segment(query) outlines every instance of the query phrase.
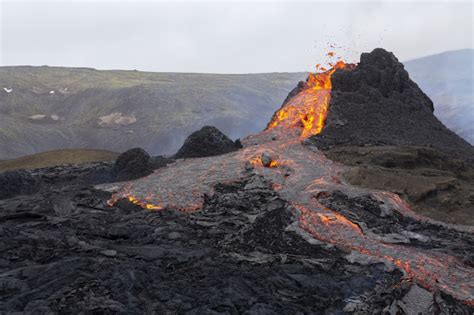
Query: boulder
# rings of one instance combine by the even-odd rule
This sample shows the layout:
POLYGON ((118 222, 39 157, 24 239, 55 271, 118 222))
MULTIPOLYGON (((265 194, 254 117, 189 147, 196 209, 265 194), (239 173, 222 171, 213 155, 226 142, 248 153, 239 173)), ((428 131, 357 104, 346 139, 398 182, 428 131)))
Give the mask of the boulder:
POLYGON ((212 156, 219 155, 235 151, 242 147, 242 146, 239 140, 235 142, 222 133, 220 130, 212 126, 206 126, 201 129, 192 133, 185 141, 183 145, 176 154, 174 158, 190 158, 212 156))
POLYGON ((273 159, 270 154, 266 153, 268 152, 263 152, 261 155, 261 160, 264 167, 270 167, 273 160, 273 159))
POLYGON ((115 176, 117 180, 129 180, 134 179, 148 175, 152 172, 152 160, 149 154, 144 150, 140 148, 133 148, 121 154, 117 159, 112 170, 113 175, 115 176))

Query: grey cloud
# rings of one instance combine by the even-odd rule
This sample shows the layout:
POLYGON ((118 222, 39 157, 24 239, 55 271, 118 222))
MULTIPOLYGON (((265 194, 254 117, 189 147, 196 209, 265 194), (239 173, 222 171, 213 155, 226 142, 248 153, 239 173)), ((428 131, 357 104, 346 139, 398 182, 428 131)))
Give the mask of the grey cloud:
POLYGON ((84 1, 80 2, 2 1, 0 5, 1 14, 0 65, 30 64, 35 65, 86 66, 102 69, 136 69, 154 71, 237 73, 311 70, 314 64, 322 60, 330 42, 344 47, 340 51, 346 59, 357 60, 359 53, 381 46, 393 51, 403 60, 448 50, 473 47, 473 2, 395 2, 391 1, 363 2, 280 2, 142 2, 84 1))

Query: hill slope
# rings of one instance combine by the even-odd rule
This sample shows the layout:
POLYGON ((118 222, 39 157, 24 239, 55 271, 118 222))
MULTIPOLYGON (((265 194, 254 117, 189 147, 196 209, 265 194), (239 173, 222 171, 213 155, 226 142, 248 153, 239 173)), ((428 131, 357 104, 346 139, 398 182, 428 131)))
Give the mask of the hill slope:
POLYGON ((294 84, 304 77, 304 73, 283 73, 236 75, 161 73, 152 73, 133 71, 100 71, 82 68, 36 67, 0 67, 0 159, 7 159, 48 150, 68 148, 87 148, 123 151, 131 147, 140 146, 153 154, 173 154, 191 132, 205 125, 214 125, 231 137, 235 138, 260 130, 294 84))

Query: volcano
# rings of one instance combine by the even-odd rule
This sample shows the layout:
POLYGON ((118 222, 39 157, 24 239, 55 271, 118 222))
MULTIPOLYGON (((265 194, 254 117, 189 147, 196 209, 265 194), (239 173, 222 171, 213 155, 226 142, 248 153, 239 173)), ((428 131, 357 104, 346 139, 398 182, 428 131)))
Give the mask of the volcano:
MULTIPOLYGON (((391 53, 378 49, 362 56, 358 66, 339 62, 327 71, 309 75, 307 82, 300 82, 273 116, 265 130, 241 140, 239 146, 211 156, 179 154, 174 162, 158 168, 151 174, 140 179, 113 183, 105 176, 95 188, 78 183, 53 185, 27 196, 16 196, 0 202, 0 206, 7 214, 0 218, 5 232, 3 287, 1 310, 76 312, 84 310, 111 313, 142 313, 146 312, 190 314, 240 313, 255 314, 301 313, 306 314, 471 314, 474 309, 474 231, 472 227, 443 223, 419 215, 396 193, 350 185, 343 177, 347 167, 328 159, 323 150, 344 145, 362 146, 397 145, 433 147, 468 163, 472 148, 434 118, 432 105, 391 53)), ((199 137, 193 136, 186 141, 185 148, 199 148, 199 137)), ((85 171, 75 169, 74 175, 85 171)))
POLYGON ((394 55, 382 49, 376 49, 369 53, 362 53, 358 66, 350 71, 338 70, 331 78, 332 84, 330 109, 324 130, 317 136, 311 138, 311 141, 321 148, 352 145, 358 146, 389 145, 420 146, 434 148, 472 161, 474 157, 474 148, 466 141, 444 126, 433 114, 433 103, 409 77, 408 73, 394 55))

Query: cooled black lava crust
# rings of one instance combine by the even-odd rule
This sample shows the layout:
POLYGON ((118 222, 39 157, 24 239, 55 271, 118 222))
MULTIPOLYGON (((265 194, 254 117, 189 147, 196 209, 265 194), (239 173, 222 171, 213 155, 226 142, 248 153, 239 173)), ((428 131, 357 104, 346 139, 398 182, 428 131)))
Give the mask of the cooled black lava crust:
POLYGON ((474 147, 443 125, 434 115, 433 103, 428 97, 409 76, 404 67, 393 54, 378 47, 370 53, 362 53, 359 64, 353 70, 337 70, 331 77, 332 89, 328 115, 325 126, 320 134, 312 137, 310 141, 323 149, 339 146, 396 145, 432 147, 457 156, 474 161, 474 147))

